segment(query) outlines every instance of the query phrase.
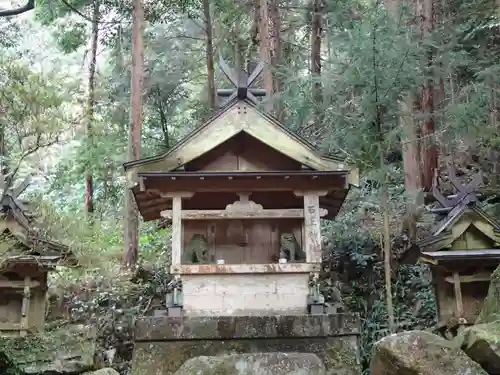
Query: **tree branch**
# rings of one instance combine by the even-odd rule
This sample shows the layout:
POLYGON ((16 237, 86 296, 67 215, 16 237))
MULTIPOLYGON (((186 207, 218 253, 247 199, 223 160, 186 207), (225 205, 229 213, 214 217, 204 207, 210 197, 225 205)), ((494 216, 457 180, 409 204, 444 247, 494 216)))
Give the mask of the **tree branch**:
POLYGON ((27 4, 22 7, 16 9, 4 10, 0 10, 0 17, 7 17, 21 14, 29 11, 35 8, 35 0, 28 0, 27 4))

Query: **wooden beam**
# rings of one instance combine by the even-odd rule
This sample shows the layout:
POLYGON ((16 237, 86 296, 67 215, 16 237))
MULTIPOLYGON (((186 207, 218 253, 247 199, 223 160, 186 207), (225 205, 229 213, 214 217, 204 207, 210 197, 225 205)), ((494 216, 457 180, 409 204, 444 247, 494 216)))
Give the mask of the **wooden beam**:
POLYGON ((180 191, 176 192, 160 192, 159 195, 163 198, 167 198, 172 199, 175 197, 180 197, 185 199, 187 198, 191 198, 194 196, 194 192, 188 191, 180 191))
POLYGON ((21 330, 21 325, 22 324, 18 323, 0 322, 0 331, 17 331, 21 330))
POLYGON ((463 316, 463 302, 461 289, 460 276, 458 272, 454 272, 453 275, 453 280, 456 303, 457 313, 457 317, 460 317, 459 318, 463 316))
POLYGON ((321 178, 308 180, 300 180, 280 178, 259 178, 258 176, 254 178, 242 179, 221 179, 206 181, 208 180, 182 180, 154 181, 145 179, 146 192, 160 195, 168 190, 199 192, 232 192, 237 193, 243 190, 255 192, 262 191, 296 191, 298 192, 307 190, 324 191, 345 191, 344 184, 344 176, 326 179, 321 178))
POLYGON ((268 264, 227 264, 223 265, 211 264, 187 265, 171 266, 171 272, 175 274, 188 275, 225 274, 257 274, 266 273, 270 274, 287 273, 301 273, 320 272, 320 264, 296 263, 287 263, 283 264, 277 263, 270 263, 268 264))
MULTIPOLYGON (((491 277, 491 273, 485 272, 478 272, 478 273, 471 275, 460 275, 459 278, 460 283, 482 282, 489 281, 490 281, 491 277)), ((449 283, 454 284, 455 282, 454 277, 453 277, 447 276, 449 277, 445 277, 445 281, 449 283)))
MULTIPOLYGON (((304 218, 304 209, 265 209, 260 211, 245 211, 237 212, 239 211, 216 210, 183 210, 181 214, 182 220, 215 220, 238 219, 260 219, 273 218, 288 219, 297 218, 299 219, 304 218)), ((169 219, 173 219, 173 210, 165 210, 161 212, 161 216, 169 219)), ((328 211, 325 209, 319 209, 319 215, 322 217, 327 215, 328 211)))
POLYGON ((304 244, 304 248, 306 255, 306 263, 321 263, 322 257, 321 234, 320 219, 319 196, 314 194, 304 194, 304 227, 305 233, 304 244))
POLYGON ((172 265, 180 265, 181 263, 182 247, 183 243, 182 216, 181 218, 182 210, 182 197, 180 196, 173 197, 172 210, 172 250, 171 259, 172 265))
MULTIPOLYGON (((18 288, 20 289, 25 287, 26 286, 25 281, 13 280, 0 280, 0 288, 18 288)), ((34 280, 36 281, 30 281, 29 286, 31 288, 35 288, 39 286, 41 282, 34 280)))
POLYGON ((329 191, 327 190, 313 190, 315 191, 310 190, 306 191, 300 190, 295 190, 294 189, 293 194, 298 197, 302 197, 306 195, 307 194, 312 194, 323 197, 324 196, 328 195, 329 191))

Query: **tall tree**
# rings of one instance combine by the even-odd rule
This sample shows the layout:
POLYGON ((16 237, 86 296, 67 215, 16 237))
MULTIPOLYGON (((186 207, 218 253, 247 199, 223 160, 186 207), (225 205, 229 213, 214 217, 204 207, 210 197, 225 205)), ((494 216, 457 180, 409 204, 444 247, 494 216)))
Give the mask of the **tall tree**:
MULTIPOLYGON (((421 131, 422 142, 421 146, 422 178, 423 187, 427 191, 431 190, 438 164, 438 150, 435 138, 434 95, 433 68, 433 52, 431 47, 428 47, 424 59, 426 78, 422 88, 421 101, 421 108, 423 116, 421 131)), ((429 40, 433 30, 434 18, 434 4, 433 0, 417 0, 417 7, 418 11, 417 16, 421 23, 421 32, 423 40, 429 40)))
POLYGON ((323 18, 324 7, 323 0, 312 0, 311 3, 312 14, 311 23, 311 55, 310 60, 311 68, 311 73, 313 78, 312 95, 315 107, 314 118, 315 125, 313 128, 313 132, 322 126, 322 115, 324 112, 322 109, 322 104, 323 100, 321 80, 321 70, 322 66, 321 61, 321 51, 323 32, 323 28, 324 16, 323 18))
POLYGON ((216 101, 215 79, 214 64, 213 33, 212 16, 211 18, 210 0, 203 0, 203 11, 205 20, 206 48, 206 57, 207 79, 207 93, 209 105, 212 110, 215 109, 216 101))
MULTIPOLYGON (((278 0, 257 0, 259 8, 259 43, 260 59, 266 64, 263 73, 263 82, 266 93, 270 99, 273 95, 282 89, 282 80, 277 76, 273 74, 281 61, 281 17, 278 4, 278 0)), ((272 104, 274 100, 270 100, 266 106, 268 112, 274 112, 279 119, 282 114, 281 106, 272 104)))
MULTIPOLYGON (((399 115, 398 120, 401 133, 401 144, 404 178, 404 183, 407 203, 406 216, 402 221, 403 225, 401 231, 406 232, 411 242, 416 240, 416 233, 417 223, 419 219, 422 205, 422 171, 420 153, 419 124, 415 119, 415 115, 420 109, 420 101, 417 95, 411 90, 402 93, 399 103, 399 115)), ((408 27, 401 22, 403 16, 402 11, 402 4, 401 0, 387 0, 386 5, 391 21, 395 28, 408 27)))
MULTIPOLYGON (((99 0, 92 0, 92 29, 91 38, 90 57, 88 83, 88 94, 86 120, 86 127, 88 147, 92 150, 94 146, 93 126, 95 109, 95 84, 96 74, 97 52, 99 37, 99 25, 100 19, 99 0)), ((94 191, 92 172, 90 168, 90 162, 87 162, 87 166, 85 174, 85 211, 90 217, 94 211, 94 203, 93 199, 94 191)))
MULTIPOLYGON (((260 58, 265 64, 263 72, 263 84, 267 94, 269 98, 274 92, 273 87, 273 81, 271 55, 271 51, 269 33, 269 17, 268 0, 257 0, 259 9, 259 46, 260 58)), ((268 105, 268 110, 270 109, 268 105)))
MULTIPOLYGON (((132 58, 130 114, 131 114, 128 143, 128 161, 140 159, 142 115, 143 88, 144 80, 144 44, 143 40, 144 18, 144 9, 142 0, 134 0, 133 6, 132 35, 132 58)), ((126 211, 125 222, 124 265, 129 268, 136 265, 138 258, 139 236, 139 219, 137 206, 130 188, 125 190, 125 205, 126 211)))

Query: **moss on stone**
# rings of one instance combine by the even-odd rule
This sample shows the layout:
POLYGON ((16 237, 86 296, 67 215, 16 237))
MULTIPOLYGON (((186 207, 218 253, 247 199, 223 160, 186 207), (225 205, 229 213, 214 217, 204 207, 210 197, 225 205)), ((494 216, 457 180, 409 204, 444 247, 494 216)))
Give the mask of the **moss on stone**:
POLYGON ((88 335, 77 334, 73 331, 62 328, 33 335, 29 335, 25 337, 0 337, 0 350, 9 363, 11 371, 17 371, 21 373, 37 373, 39 369, 50 369, 50 364, 69 357, 81 356, 80 362, 83 368, 90 367, 93 362, 93 357, 95 348, 93 340, 89 340, 88 335))
POLYGON ((487 296, 484 302, 483 308, 478 317, 475 324, 489 323, 496 322, 500 321, 500 266, 498 266, 491 276, 490 280, 490 284, 487 296))
POLYGON ((324 362, 327 370, 335 370, 342 369, 344 372, 356 374, 360 373, 361 371, 358 354, 356 349, 350 343, 340 339, 338 341, 330 342, 325 351, 324 362))

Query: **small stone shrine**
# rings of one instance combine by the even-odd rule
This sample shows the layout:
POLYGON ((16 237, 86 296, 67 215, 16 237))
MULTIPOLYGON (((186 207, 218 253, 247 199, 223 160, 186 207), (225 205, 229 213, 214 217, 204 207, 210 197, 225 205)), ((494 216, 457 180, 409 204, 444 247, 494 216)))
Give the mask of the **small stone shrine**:
POLYGON ((417 250, 419 260, 430 265, 435 289, 439 329, 449 329, 447 336, 459 325, 470 325, 474 323, 480 312, 489 287, 490 276, 500 262, 500 224, 479 206, 479 197, 474 192, 482 181, 480 176, 476 176, 468 185, 463 185, 455 175, 454 168, 449 168, 449 180, 456 191, 455 195, 446 197, 441 193, 436 183, 433 190, 433 195, 441 207, 430 210, 438 215, 438 221, 433 231, 433 235, 417 243, 411 251, 417 250))
POLYGON ((236 90, 221 90, 220 94, 227 97, 220 109, 204 124, 194 130, 164 155, 130 162, 124 165, 137 204, 144 221, 167 218, 172 222, 172 240, 171 272, 175 277, 166 300, 166 312, 157 311, 154 317, 141 318, 137 323, 132 375, 172 374, 188 359, 202 355, 214 355, 233 352, 311 352, 317 354, 331 368, 357 366, 358 318, 346 313, 331 312, 320 293, 317 279, 322 257, 320 219, 334 220, 351 186, 358 184, 358 172, 339 159, 321 155, 306 141, 289 130, 274 118, 258 109, 256 97, 265 93, 249 88, 264 67, 261 63, 250 76, 243 72, 235 73, 221 60, 221 68, 235 86, 236 90), (330 358, 346 358, 346 362, 335 360, 330 358))
POLYGON ((16 188, 10 189, 5 181, 4 176, 0 174, 0 191, 2 192, 0 214, 0 336, 24 336, 29 332, 42 331, 45 323, 47 280, 48 272, 52 270, 61 262, 68 262, 74 265, 74 260, 67 246, 45 239, 33 227, 33 220, 24 203, 20 201, 19 196, 29 186, 29 178, 16 188))

